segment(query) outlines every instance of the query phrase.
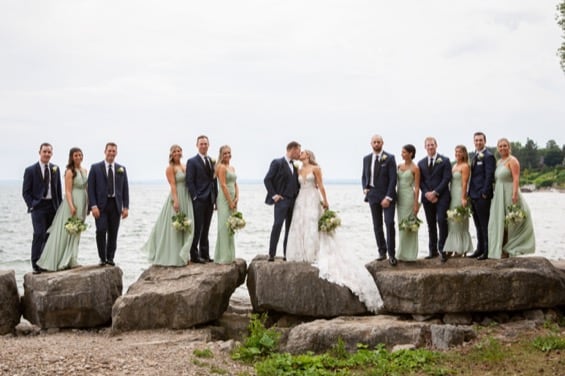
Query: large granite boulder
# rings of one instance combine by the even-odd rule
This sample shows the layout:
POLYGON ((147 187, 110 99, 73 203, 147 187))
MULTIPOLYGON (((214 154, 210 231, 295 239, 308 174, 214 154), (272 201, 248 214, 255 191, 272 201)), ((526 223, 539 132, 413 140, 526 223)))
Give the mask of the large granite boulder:
POLYGON ((506 259, 477 261, 469 258, 453 258, 442 264, 437 260, 420 260, 410 263, 401 262, 395 267, 390 267, 388 263, 373 261, 366 266, 374 278, 382 295, 386 311, 392 313, 421 314, 473 312, 511 311, 555 307, 565 305, 565 271, 557 268, 547 259, 539 257, 519 257, 506 259))
POLYGON ((14 271, 0 270, 0 335, 11 333, 20 321, 21 311, 19 295, 14 271))
POLYGON ((115 267, 86 266, 63 271, 37 274, 27 273, 24 277, 24 317, 32 323, 44 329, 49 328, 91 328, 110 325, 112 308, 115 301, 122 293, 122 269, 115 267))
POLYGON ((360 315, 369 313, 364 304, 346 287, 340 286, 318 277, 318 269, 307 263, 299 262, 282 262, 278 259, 274 262, 268 262, 266 256, 257 256, 251 263, 248 270, 247 285, 254 312, 273 311, 295 315, 322 318, 327 318, 350 315, 360 315))
POLYGON ((126 294, 117 300, 112 310, 112 330, 116 332, 143 329, 163 328, 178 329, 184 329, 219 319, 228 308, 230 297, 238 286, 244 283, 246 274, 246 262, 239 258, 233 263, 228 265, 210 264, 193 264, 186 267, 172 267, 152 266, 144 272, 135 283, 131 285, 126 294))

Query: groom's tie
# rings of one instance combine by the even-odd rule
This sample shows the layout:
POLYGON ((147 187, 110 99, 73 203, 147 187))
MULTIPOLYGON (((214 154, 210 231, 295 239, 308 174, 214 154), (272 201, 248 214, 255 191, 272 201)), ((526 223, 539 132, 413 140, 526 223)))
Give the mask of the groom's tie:
POLYGON ((44 197, 47 197, 49 188, 50 180, 50 178, 48 164, 46 164, 44 168, 44 174, 43 178, 44 186, 44 197))
POLYGON ((114 175, 112 167, 112 164, 109 164, 108 171, 108 197, 114 197, 114 175))

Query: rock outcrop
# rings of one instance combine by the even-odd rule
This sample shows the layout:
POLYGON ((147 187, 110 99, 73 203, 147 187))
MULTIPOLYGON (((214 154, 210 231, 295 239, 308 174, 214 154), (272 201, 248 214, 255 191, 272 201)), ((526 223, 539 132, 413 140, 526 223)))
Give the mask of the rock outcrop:
POLYGON ((0 270, 0 335, 11 333, 20 321, 21 311, 19 294, 15 277, 15 272, 12 270, 0 270))
POLYGON ((51 328, 91 328, 110 325, 112 308, 115 301, 122 293, 122 270, 117 267, 86 266, 63 271, 37 274, 27 273, 24 277, 24 317, 32 323, 44 329, 51 328))
POLYGON ((192 264, 186 267, 170 267, 152 266, 144 272, 135 283, 131 285, 126 294, 117 300, 112 310, 112 331, 116 332, 133 330, 161 328, 178 329, 185 329, 219 319, 228 308, 230 297, 238 286, 244 283, 246 274, 246 262, 240 258, 230 265, 207 264, 192 264))
POLYGON ((331 283, 318 277, 318 269, 307 263, 299 262, 282 262, 278 260, 274 262, 268 262, 266 256, 257 256, 251 263, 248 270, 247 285, 254 312, 273 311, 295 315, 322 318, 328 318, 349 315, 360 315, 368 313, 366 307, 348 288, 331 283))
POLYGON ((467 258, 453 258, 443 265, 437 260, 420 260, 410 263, 399 263, 397 267, 390 267, 388 263, 373 261, 366 266, 376 281, 384 302, 385 310, 390 313, 409 314, 424 314, 447 313, 510 311, 555 307, 565 305, 565 272, 557 268, 547 259, 539 257, 520 257, 507 259, 479 261, 467 258))

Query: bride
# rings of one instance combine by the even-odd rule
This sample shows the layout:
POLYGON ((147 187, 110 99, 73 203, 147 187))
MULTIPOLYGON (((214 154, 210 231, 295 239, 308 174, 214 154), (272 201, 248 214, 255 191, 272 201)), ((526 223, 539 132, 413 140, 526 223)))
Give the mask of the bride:
POLYGON ((345 255, 344 249, 335 233, 318 232, 318 221, 322 214, 322 209, 327 210, 329 207, 323 183, 321 169, 316 162, 314 154, 308 150, 303 150, 300 155, 302 166, 299 171, 300 190, 295 203, 289 234, 286 255, 288 261, 310 262, 319 270, 319 277, 339 285, 348 287, 370 311, 377 312, 383 308, 383 302, 374 280, 364 265, 345 255))

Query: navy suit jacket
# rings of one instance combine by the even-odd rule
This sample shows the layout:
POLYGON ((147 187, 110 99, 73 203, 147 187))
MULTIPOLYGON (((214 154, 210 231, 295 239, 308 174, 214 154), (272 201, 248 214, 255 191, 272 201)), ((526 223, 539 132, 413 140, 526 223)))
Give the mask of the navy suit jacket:
POLYGON ((379 162, 380 166, 376 174, 374 187, 371 187, 371 175, 373 152, 363 158, 363 162, 362 183, 363 189, 368 189, 368 192, 365 198, 370 204, 379 203, 387 196, 396 201, 397 168, 394 155, 388 153, 383 151, 379 162))
POLYGON ((211 171, 209 171, 199 153, 187 161, 186 170, 186 186, 191 196, 192 200, 205 200, 211 198, 212 202, 215 202, 218 192, 217 184, 214 175, 214 169, 215 163, 211 160, 211 171))
POLYGON ((438 194, 439 203, 449 205, 451 199, 449 190, 449 186, 452 176, 452 167, 449 158, 443 155, 438 154, 431 171, 428 167, 428 156, 418 162, 418 166, 420 169, 421 178, 420 179, 421 199, 423 203, 428 201, 425 197, 426 192, 434 191, 438 194))
MULTIPOLYGON (((100 162, 92 165, 88 177, 88 190, 89 210, 96 205, 101 212, 105 209, 108 199, 108 181, 105 161, 100 162)), ((129 209, 129 188, 126 167, 114 162, 115 198, 116 205, 119 213, 121 213, 124 208, 129 209)))
POLYGON ((475 154, 471 163, 471 177, 468 191, 470 199, 478 199, 483 196, 488 199, 493 198, 493 193, 494 175, 496 167, 496 161, 494 155, 486 148, 484 152, 475 154), (482 157, 478 155, 482 153, 482 157))
MULTIPOLYGON (((27 206, 27 211, 30 212, 41 202, 44 196, 45 187, 40 163, 38 162, 25 169, 22 190, 22 195, 27 206)), ((62 195, 60 169, 56 165, 49 163, 49 167, 51 174, 51 190, 52 202, 55 209, 62 203, 62 195)))
POLYGON ((285 157, 274 159, 271 163, 268 171, 264 179, 264 184, 267 190, 267 193, 265 203, 272 206, 274 203, 273 197, 277 194, 282 196, 285 198, 289 198, 293 199, 297 197, 300 185, 298 179, 298 172, 294 164, 293 167, 294 173, 291 172, 289 164, 285 157))

